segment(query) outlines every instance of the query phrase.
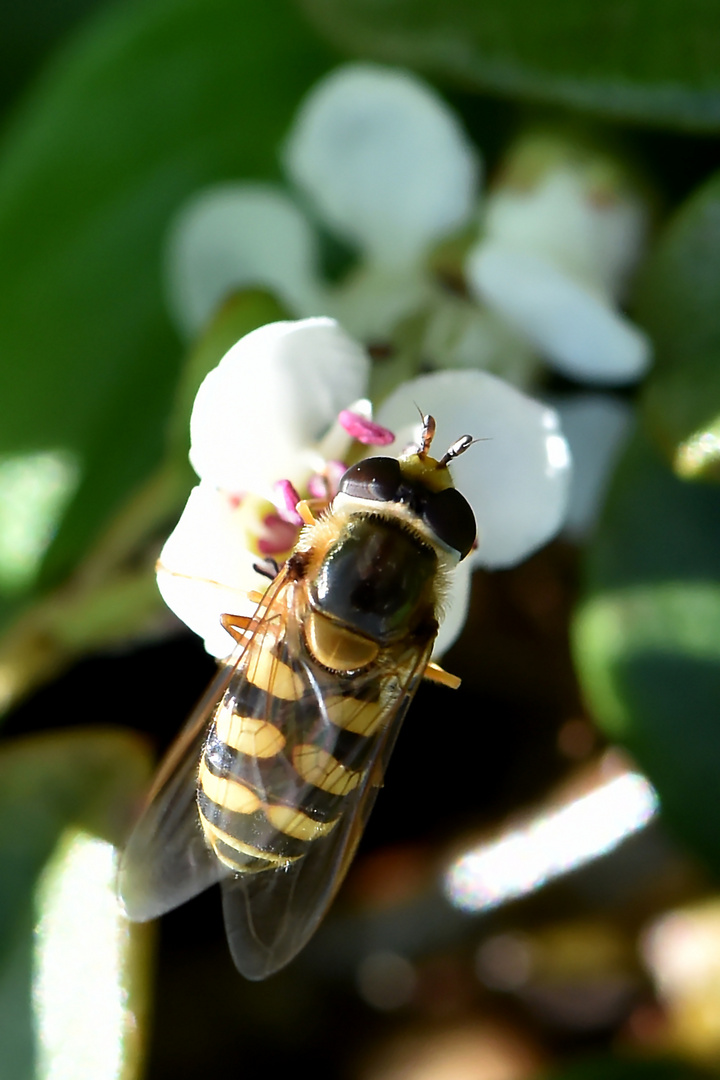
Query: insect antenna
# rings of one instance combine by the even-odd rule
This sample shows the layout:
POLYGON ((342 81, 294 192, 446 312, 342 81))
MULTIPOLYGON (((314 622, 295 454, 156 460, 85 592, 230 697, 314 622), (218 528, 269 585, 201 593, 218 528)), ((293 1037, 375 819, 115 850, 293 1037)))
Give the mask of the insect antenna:
POLYGON ((417 453, 421 459, 427 455, 436 432, 436 422, 433 416, 429 414, 423 414, 421 409, 415 404, 421 417, 423 425, 419 441, 417 453))
POLYGON ((467 434, 462 436, 450 446, 438 463, 438 468, 446 467, 448 463, 462 454, 472 445, 477 442, 486 440, 476 439, 467 434))

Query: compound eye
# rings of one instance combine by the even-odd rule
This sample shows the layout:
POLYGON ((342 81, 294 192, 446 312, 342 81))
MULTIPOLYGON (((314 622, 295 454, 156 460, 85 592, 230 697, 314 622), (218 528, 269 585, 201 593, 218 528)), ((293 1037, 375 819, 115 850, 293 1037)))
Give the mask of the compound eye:
POLYGON ((349 468, 340 480, 339 491, 355 497, 377 501, 394 501, 401 482, 401 472, 398 460, 390 457, 372 457, 364 460, 349 468))
POLYGON ((464 558, 472 548, 475 541, 477 530, 474 514, 470 505, 456 488, 448 488, 436 493, 432 493, 427 497, 423 510, 423 519, 441 541, 460 553, 460 559, 464 558))

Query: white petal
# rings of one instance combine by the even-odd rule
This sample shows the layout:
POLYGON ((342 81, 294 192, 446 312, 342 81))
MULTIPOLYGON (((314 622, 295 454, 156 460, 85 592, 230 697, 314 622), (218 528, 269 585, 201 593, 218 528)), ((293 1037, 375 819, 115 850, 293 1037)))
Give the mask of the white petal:
POLYGON ((469 559, 465 559, 454 568, 450 588, 443 605, 443 616, 433 650, 433 658, 437 660, 451 647, 460 635, 465 624, 469 607, 472 572, 472 566, 469 559))
POLYGON ((431 243, 463 224, 473 211, 480 171, 478 156, 451 110, 427 84, 407 72, 360 63, 337 69, 314 88, 302 104, 285 149, 285 163, 292 178, 313 200, 326 223, 363 250, 369 259, 391 266, 415 261, 431 243))
POLYGON ((229 655, 236 643, 219 622, 222 614, 252 614, 255 606, 246 597, 252 588, 264 591, 269 581, 254 571, 252 565, 259 558, 249 550, 254 538, 248 529, 247 517, 235 510, 227 496, 209 485, 201 484, 192 491, 179 522, 163 547, 158 563, 157 584, 165 603, 193 631, 204 638, 207 651, 219 658, 229 655))
POLYGON ((536 255, 517 251, 498 243, 482 242, 470 255, 466 269, 471 290, 525 335, 558 371, 569 377, 600 384, 625 384, 639 379, 648 368, 651 352, 649 339, 643 332, 611 307, 601 295, 584 287, 579 280, 568 277, 555 266, 536 255))
POLYGON ((568 510, 563 531, 574 540, 584 539, 593 529, 601 511, 606 490, 614 467, 631 430, 634 412, 626 401, 607 394, 579 394, 552 401, 560 416, 562 429, 569 444, 573 463, 573 471, 568 510))
POLYGON ((613 299, 622 299, 627 291, 628 280, 635 270, 643 252, 648 230, 648 209, 637 198, 620 199, 611 209, 606 211, 599 224, 594 247, 596 261, 595 266, 597 276, 613 299))
POLYGON ((370 363, 365 351, 330 318, 316 318, 292 322, 280 322, 262 326, 237 342, 202 383, 197 395, 191 419, 191 463, 200 477, 218 487, 237 493, 250 491, 269 496, 274 482, 285 477, 300 485, 311 466, 307 456, 311 448, 333 424, 340 410, 366 394, 370 363))
POLYGON ((620 191, 609 191, 603 199, 593 188, 591 170, 567 166, 549 169, 530 190, 521 190, 515 185, 500 186, 487 196, 484 223, 484 238, 518 251, 535 254, 589 285, 594 284, 613 299, 621 294, 628 275, 638 260, 646 233, 647 213, 641 200, 620 191))
POLYGON ((391 268, 375 263, 362 265, 328 296, 328 309, 350 333, 367 342, 382 341, 388 339, 401 321, 426 307, 433 294, 432 286, 427 276, 422 274, 418 266, 411 266, 391 268))
POLYGON ((475 371, 437 372, 400 385, 378 409, 377 421, 398 433, 397 443, 385 452, 400 453, 417 427, 417 407, 432 414, 438 423, 433 452, 438 458, 460 436, 468 433, 481 440, 453 463, 451 469, 456 485, 473 506, 479 530, 479 548, 467 558, 472 564, 498 567, 516 564, 553 536, 563 523, 571 474, 568 447, 559 429, 557 413, 488 373, 475 371))
POLYGON ((294 313, 301 315, 323 311, 317 275, 317 245, 315 235, 299 210, 281 190, 268 185, 246 183, 222 185, 206 189, 184 206, 174 222, 169 236, 166 260, 168 303, 179 327, 191 337, 201 330, 227 296, 238 289, 255 286, 268 288, 294 313))
POLYGON ((531 383, 541 365, 536 353, 524 338, 494 311, 484 305, 479 306, 459 296, 443 295, 430 311, 422 344, 422 355, 433 368, 475 368, 499 375, 514 385, 522 387, 531 383))

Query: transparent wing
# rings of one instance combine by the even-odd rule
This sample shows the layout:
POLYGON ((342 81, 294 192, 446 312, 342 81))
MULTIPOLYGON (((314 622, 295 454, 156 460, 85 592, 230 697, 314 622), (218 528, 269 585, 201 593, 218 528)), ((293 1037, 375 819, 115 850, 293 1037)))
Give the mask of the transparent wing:
MULTIPOLYGON (((281 600, 290 603, 282 618, 283 637, 274 650, 286 681, 288 668, 297 689, 297 699, 290 704, 281 698, 269 697, 263 719, 282 731, 286 746, 264 778, 236 769, 231 778, 254 784, 264 803, 264 813, 256 815, 252 835, 260 848, 293 851, 285 832, 273 829, 277 808, 298 808, 305 842, 300 844, 297 854, 272 867, 225 877, 222 882, 224 915, 230 949, 236 966, 247 979, 261 980, 287 964, 304 946, 323 917, 347 871, 375 799, 404 716, 429 659, 433 637, 385 650, 369 673, 344 679, 319 667, 305 648, 301 630, 304 601, 289 590, 281 600), (319 821, 316 834, 307 840, 307 820, 313 816, 319 821)), ((245 668, 252 664, 252 645, 241 662, 245 668)))
POLYGON ((135 921, 147 921, 175 908, 220 880, 227 871, 208 846, 199 820, 197 808, 197 783, 198 765, 209 721, 232 676, 232 665, 220 671, 163 761, 141 816, 136 824, 122 855, 118 879, 118 893, 129 918, 135 921))
POLYGON ((212 718, 221 701, 241 695, 248 659, 259 655, 269 627, 275 632, 278 622, 285 617, 287 580, 283 572, 269 588, 252 623, 253 628, 219 672, 161 764, 142 813, 131 834, 121 859, 118 877, 118 894, 129 918, 135 921, 147 921, 174 909, 228 875, 231 871, 219 860, 208 842, 199 817, 197 795, 199 766, 212 718))
POLYGON ((302 949, 314 933, 331 903, 348 870, 381 783, 369 781, 345 811, 331 836, 317 840, 302 859, 285 866, 255 874, 244 874, 224 879, 222 883, 224 916, 229 946, 236 967, 249 980, 262 980, 288 964, 302 949))

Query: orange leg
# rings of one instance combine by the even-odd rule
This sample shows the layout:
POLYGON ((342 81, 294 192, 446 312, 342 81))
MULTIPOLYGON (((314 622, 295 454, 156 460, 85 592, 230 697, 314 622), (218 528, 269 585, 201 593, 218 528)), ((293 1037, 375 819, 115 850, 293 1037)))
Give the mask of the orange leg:
POLYGON ((453 689, 457 689, 461 684, 461 678, 446 671, 437 664, 431 661, 426 666, 423 677, 453 689))
MULTIPOLYGON (((222 614, 220 618, 222 626, 236 641, 241 642, 245 641, 247 635, 255 629, 257 624, 255 618, 246 616, 227 614, 222 614)), ((263 594, 258 594, 261 600, 263 594)))
POLYGON ((307 525, 314 525, 317 520, 317 515, 327 508, 328 502, 326 499, 311 499, 307 500, 302 500, 297 504, 296 509, 303 521, 307 525))

